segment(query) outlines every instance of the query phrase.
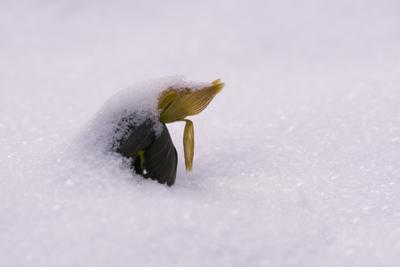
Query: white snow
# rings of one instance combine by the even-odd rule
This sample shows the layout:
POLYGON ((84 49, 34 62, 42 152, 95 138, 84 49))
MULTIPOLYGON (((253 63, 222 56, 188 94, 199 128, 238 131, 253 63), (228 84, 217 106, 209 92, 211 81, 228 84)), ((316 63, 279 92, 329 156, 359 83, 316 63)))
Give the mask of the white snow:
POLYGON ((400 257, 400 1, 333 1, 155 1, 0 1, 0 266, 360 266, 399 266, 400 257), (112 95, 138 81, 183 73, 190 80, 209 82, 221 77, 226 87, 200 115, 194 117, 196 143, 193 173, 185 172, 182 151, 182 125, 178 123, 168 125, 180 158, 176 183, 172 188, 132 175, 120 158, 86 149, 81 142, 82 132, 112 95))

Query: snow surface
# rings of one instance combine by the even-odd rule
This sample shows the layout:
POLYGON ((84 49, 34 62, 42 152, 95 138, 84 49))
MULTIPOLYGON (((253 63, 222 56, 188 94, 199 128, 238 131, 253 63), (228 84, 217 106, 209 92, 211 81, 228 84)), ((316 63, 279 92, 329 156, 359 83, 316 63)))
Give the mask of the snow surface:
POLYGON ((0 5, 0 266, 400 266, 400 2, 396 0, 280 1, 39 1, 4 1, 0 5), (193 173, 185 173, 182 151, 182 123, 168 125, 180 158, 176 184, 171 188, 132 175, 121 160, 109 155, 85 151, 78 141, 82 131, 110 96, 138 81, 181 73, 192 80, 209 82, 220 77, 227 85, 204 112, 195 117, 196 150, 193 173))

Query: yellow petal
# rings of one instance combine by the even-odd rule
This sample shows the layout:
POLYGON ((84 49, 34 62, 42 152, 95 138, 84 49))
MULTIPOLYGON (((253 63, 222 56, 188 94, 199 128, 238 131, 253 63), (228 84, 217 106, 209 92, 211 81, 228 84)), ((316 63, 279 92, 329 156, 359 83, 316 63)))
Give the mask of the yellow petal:
POLYGON ((192 170, 194 154, 194 127, 192 121, 188 120, 184 120, 186 123, 184 131, 183 140, 184 151, 185 161, 186 171, 191 171, 192 170))
POLYGON ((221 91, 224 86, 220 79, 212 81, 211 85, 200 89, 186 88, 170 88, 166 90, 159 96, 158 109, 160 116, 160 121, 164 123, 169 123, 177 121, 185 121, 186 123, 184 131, 183 141, 186 171, 192 170, 194 155, 194 127, 192 121, 185 119, 188 116, 196 115, 205 109, 215 96, 221 91))
POLYGON ((165 110, 175 99, 177 95, 177 92, 173 90, 168 90, 164 92, 160 98, 158 105, 158 109, 161 110, 165 110))
POLYGON ((216 80, 211 83, 211 86, 196 90, 193 90, 188 88, 181 90, 169 90, 164 93, 161 97, 159 101, 160 121, 166 123, 182 120, 188 116, 196 115, 197 114, 204 110, 215 96, 217 94, 221 91, 224 85, 220 80, 216 80))

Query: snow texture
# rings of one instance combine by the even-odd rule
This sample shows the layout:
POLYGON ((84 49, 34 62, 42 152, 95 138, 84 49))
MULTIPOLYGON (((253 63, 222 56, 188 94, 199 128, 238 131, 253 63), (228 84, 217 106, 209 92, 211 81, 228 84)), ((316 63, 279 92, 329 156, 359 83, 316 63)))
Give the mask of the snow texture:
MULTIPOLYGON (((396 0, 280 1, 88 1, 4 1, 0 5, 0 266, 338 266, 400 266, 400 2, 396 0), (176 183, 172 188, 133 175, 121 158, 93 149, 86 149, 83 136, 91 131, 90 124, 98 118, 102 106, 114 94, 138 81, 182 73, 191 80, 210 82, 220 77, 227 86, 200 115, 193 117, 196 137, 194 168, 191 173, 185 172, 182 149, 182 122, 168 125, 180 158, 176 183)), ((107 107, 123 107, 130 100, 122 98, 119 105, 107 107)))

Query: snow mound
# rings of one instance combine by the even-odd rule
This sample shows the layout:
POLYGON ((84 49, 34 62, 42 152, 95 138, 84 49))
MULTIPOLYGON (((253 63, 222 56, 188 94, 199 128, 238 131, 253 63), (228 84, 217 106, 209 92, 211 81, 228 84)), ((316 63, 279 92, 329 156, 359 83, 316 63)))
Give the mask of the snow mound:
POLYGON ((82 143, 90 144, 94 148, 109 151, 115 143, 115 141, 121 139, 125 134, 129 125, 136 126, 149 119, 153 121, 154 129, 157 135, 161 131, 162 126, 159 120, 159 113, 157 107, 159 97, 162 92, 168 89, 180 89, 189 88, 196 90, 210 85, 210 83, 205 83, 190 81, 183 76, 171 76, 139 82, 128 88, 121 90, 109 99, 100 109, 95 116, 89 123, 85 130, 81 134, 82 143))

